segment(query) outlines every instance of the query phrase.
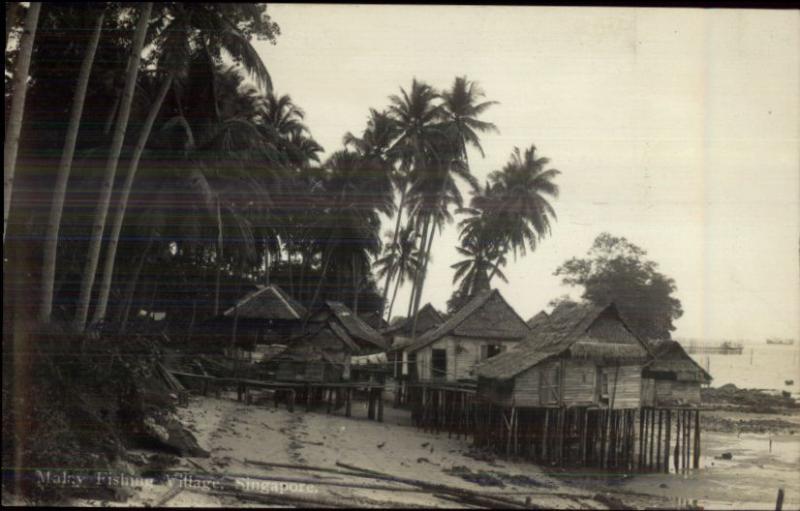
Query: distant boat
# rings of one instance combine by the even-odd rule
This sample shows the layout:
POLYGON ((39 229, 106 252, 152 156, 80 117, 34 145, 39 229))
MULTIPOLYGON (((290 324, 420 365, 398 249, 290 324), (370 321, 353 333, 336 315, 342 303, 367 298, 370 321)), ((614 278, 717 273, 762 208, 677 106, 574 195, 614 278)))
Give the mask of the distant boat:
POLYGON ((791 339, 770 338, 766 340, 766 343, 772 345, 793 345, 795 340, 791 339))

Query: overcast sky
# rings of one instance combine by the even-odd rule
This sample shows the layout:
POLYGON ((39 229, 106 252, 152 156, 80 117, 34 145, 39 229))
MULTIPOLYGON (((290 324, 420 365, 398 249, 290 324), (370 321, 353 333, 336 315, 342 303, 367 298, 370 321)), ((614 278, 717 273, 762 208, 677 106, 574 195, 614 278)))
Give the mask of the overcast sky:
MULTIPOLYGON (((567 258, 583 255, 602 230, 626 238, 645 249, 663 273, 675 279, 685 315, 676 322, 678 337, 763 339, 770 336, 797 337, 800 326, 800 278, 798 248, 800 233, 800 16, 797 11, 769 11, 600 8, 309 5, 271 4, 268 11, 283 31, 276 44, 256 43, 279 93, 288 93, 305 111, 313 135, 329 153, 340 148, 343 133, 364 129, 369 107, 384 108, 388 96, 409 87, 414 76, 439 88, 449 87, 456 75, 464 75, 482 85, 489 99, 501 102, 483 117, 499 126, 500 133, 483 136, 486 158, 470 153, 472 170, 481 180, 506 162, 513 147, 534 144, 560 171, 561 196, 554 204, 559 217, 552 234, 535 252, 510 263, 505 271, 510 283, 492 282, 525 319, 546 307, 549 300, 569 292, 552 273, 567 258)), ((437 239, 423 299, 443 310, 451 293, 457 231, 453 224, 437 239)), ((402 289, 394 313, 405 314, 410 289, 402 289)))

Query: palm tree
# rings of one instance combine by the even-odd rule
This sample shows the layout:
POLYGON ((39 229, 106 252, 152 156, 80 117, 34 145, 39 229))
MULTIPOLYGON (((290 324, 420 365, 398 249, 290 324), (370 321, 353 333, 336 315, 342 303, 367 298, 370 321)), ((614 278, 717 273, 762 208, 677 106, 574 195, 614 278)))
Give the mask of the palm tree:
POLYGON ((412 226, 408 225, 400 233, 391 235, 393 241, 386 245, 384 255, 375 262, 377 270, 376 277, 381 278, 387 278, 383 293, 384 307, 387 299, 389 285, 392 279, 396 278, 395 285, 390 305, 387 309, 387 321, 391 320, 391 315, 398 290, 407 278, 415 279, 419 271, 420 263, 420 254, 416 243, 418 237, 412 226))
POLYGON ((442 93, 445 115, 448 120, 448 129, 452 131, 454 137, 461 142, 462 155, 468 166, 467 145, 471 145, 480 151, 481 156, 485 156, 478 133, 499 132, 498 128, 492 123, 481 121, 477 117, 485 112, 490 107, 499 103, 495 101, 479 101, 486 95, 476 82, 470 81, 465 77, 456 77, 451 89, 442 93))
POLYGON ((466 258, 450 266, 456 270, 453 280, 454 284, 460 281, 459 290, 464 296, 471 296, 477 291, 476 286, 481 277, 487 275, 490 270, 505 282, 509 282, 499 267, 505 265, 505 257, 496 254, 479 240, 474 238, 465 238, 457 248, 457 252, 466 258))
POLYGON ((219 23, 213 23, 214 15, 204 10, 186 9, 179 3, 177 15, 164 32, 161 50, 161 65, 169 70, 163 80, 162 85, 141 129, 121 192, 120 201, 113 220, 111 235, 107 249, 98 301, 93 320, 94 324, 104 319, 109 295, 116 254, 116 250, 129 196, 138 168, 141 157, 165 98, 175 78, 183 76, 190 59, 191 47, 199 47, 198 39, 206 39, 219 42, 231 54, 242 59, 245 69, 257 78, 259 82, 271 88, 271 78, 256 52, 245 49, 250 46, 248 39, 228 21, 224 38, 215 33, 207 34, 209 27, 219 28, 219 23), (193 19, 201 20, 193 24, 193 19))
POLYGON ((312 312, 327 274, 333 256, 341 251, 360 250, 377 253, 380 248, 380 240, 377 233, 380 226, 379 213, 387 214, 393 209, 391 183, 387 174, 373 163, 350 151, 343 150, 335 153, 329 158, 324 167, 327 171, 320 193, 325 205, 325 221, 328 235, 324 245, 320 278, 309 307, 309 312, 312 312))
POLYGON ((10 208, 21 128, 24 114, 28 75, 41 6, 41 2, 31 2, 25 18, 23 32, 20 42, 20 49, 15 67, 12 84, 13 94, 4 145, 4 221, 3 240, 5 241, 6 229, 10 208))
POLYGON ((511 158, 501 171, 494 171, 489 178, 492 185, 484 196, 476 198, 474 205, 496 217, 496 224, 504 244, 503 254, 509 248, 513 249, 515 258, 519 250, 524 256, 527 246, 533 251, 541 239, 550 233, 551 219, 556 219, 556 214, 548 199, 558 197, 559 187, 554 181, 561 171, 546 168, 550 159, 536 156, 536 146, 532 145, 522 154, 519 148, 514 148, 511 158))
POLYGON ((86 323, 96 271, 99 261, 103 233, 110 202, 112 189, 130 114, 142 51, 153 5, 153 2, 147 2, 142 6, 133 41, 127 67, 125 84, 113 136, 91 233, 87 259, 84 269, 81 285, 81 289, 75 316, 75 326, 78 331, 83 331, 86 323))
POLYGON ((79 73, 73 98, 67 132, 58 169, 52 203, 45 238, 41 297, 40 320, 45 323, 49 322, 52 310, 52 303, 56 269, 57 252, 59 232, 69 177, 71 169, 91 71, 99 41, 105 15, 105 10, 101 10, 96 22, 92 35, 87 45, 79 73))

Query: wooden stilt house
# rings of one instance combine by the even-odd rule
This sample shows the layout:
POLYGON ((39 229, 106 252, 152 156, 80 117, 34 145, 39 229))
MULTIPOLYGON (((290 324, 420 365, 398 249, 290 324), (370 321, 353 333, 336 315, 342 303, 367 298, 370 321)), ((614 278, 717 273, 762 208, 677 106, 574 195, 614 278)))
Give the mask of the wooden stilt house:
POLYGON ((700 391, 701 385, 710 383, 712 378, 683 348, 677 341, 669 340, 657 340, 649 343, 654 359, 644 366, 642 385, 642 399, 645 406, 658 407, 685 406, 698 406, 700 402, 700 391))
POLYGON ((526 336, 530 331, 526 323, 505 300, 498 290, 487 289, 477 293, 459 310, 439 326, 426 332, 406 346, 402 347, 404 362, 416 368, 417 377, 421 381, 440 381, 454 382, 475 379, 474 367, 481 362, 511 348, 526 336))
POLYGON ((591 305, 565 306, 557 307, 549 319, 549 324, 531 333, 516 350, 487 361, 478 368, 479 393, 491 401, 508 406, 578 405, 613 406, 617 408, 637 408, 640 404, 642 367, 649 358, 649 352, 644 343, 629 330, 613 304, 603 307, 591 305))
MULTIPOLYGON (((390 347, 387 353, 388 362, 392 368, 392 374, 395 379, 404 378, 417 381, 416 364, 409 364, 406 353, 406 364, 403 364, 404 351, 412 342, 413 317, 405 320, 384 330, 383 334, 390 341, 390 347)), ((420 336, 444 323, 444 317, 428 302, 417 313, 416 335, 420 336)))
POLYGON ((267 346, 280 345, 289 339, 299 334, 302 328, 302 322, 307 313, 306 309, 277 285, 259 287, 246 295, 222 314, 203 323, 202 334, 205 339, 205 344, 212 343, 216 349, 220 349, 237 358, 258 361, 275 349, 267 346))
POLYGON ((268 362, 275 375, 275 379, 280 381, 333 382, 350 379, 350 361, 353 356, 384 352, 387 346, 382 335, 364 322, 342 303, 329 301, 309 318, 305 330, 299 335, 289 340, 287 348, 268 362))

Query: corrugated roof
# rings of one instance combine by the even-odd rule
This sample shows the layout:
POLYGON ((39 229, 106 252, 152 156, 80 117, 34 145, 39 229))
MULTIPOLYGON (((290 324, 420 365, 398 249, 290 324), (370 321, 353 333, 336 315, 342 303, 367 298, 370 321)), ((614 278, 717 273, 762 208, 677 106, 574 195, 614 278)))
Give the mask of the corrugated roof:
POLYGON ((529 333, 529 329, 524 321, 504 299, 497 289, 489 291, 482 291, 478 293, 458 311, 437 328, 428 331, 406 348, 410 352, 417 351, 451 332, 461 336, 470 337, 484 337, 498 339, 521 339, 529 333), (495 329, 492 325, 486 324, 481 327, 473 327, 468 332, 465 328, 460 328, 465 321, 478 312, 488 303, 495 298, 500 300, 505 307, 512 321, 504 322, 502 330, 495 329))
POLYGON ((689 355, 677 341, 669 340, 651 340, 648 344, 655 358, 645 367, 646 371, 653 373, 673 373, 679 381, 698 381, 707 383, 712 380, 712 376, 689 355))
POLYGON ((237 316, 242 319, 287 320, 298 320, 303 318, 307 313, 306 309, 287 294, 278 285, 261 286, 255 291, 247 295, 222 314, 227 317, 237 316))
MULTIPOLYGON (((647 347, 639 338, 634 335, 620 317, 615 305, 598 306, 591 304, 578 305, 562 304, 555 309, 550 316, 548 325, 532 332, 514 349, 491 358, 475 369, 479 377, 494 379, 509 379, 551 357, 560 354, 578 342, 591 343, 595 340, 587 332, 594 322, 606 311, 611 309, 625 328, 636 340, 645 356, 649 355, 647 347)), ((620 347, 619 354, 625 358, 632 355, 633 349, 620 347)), ((609 356, 610 352, 606 351, 604 356, 609 356)), ((580 349, 590 349, 584 345, 580 349)))
POLYGON ((343 303, 334 301, 326 301, 326 305, 331 310, 338 321, 351 337, 368 342, 381 349, 386 349, 386 341, 380 333, 371 327, 358 317, 346 306, 343 303))

